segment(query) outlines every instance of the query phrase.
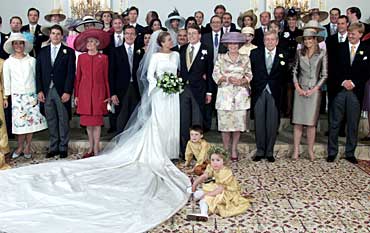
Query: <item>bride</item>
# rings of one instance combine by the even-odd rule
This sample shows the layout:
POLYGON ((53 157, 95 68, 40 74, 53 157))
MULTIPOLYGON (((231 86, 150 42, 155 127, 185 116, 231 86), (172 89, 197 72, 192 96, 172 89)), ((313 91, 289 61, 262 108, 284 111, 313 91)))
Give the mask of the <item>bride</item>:
POLYGON ((175 52, 171 52, 172 44, 170 35, 166 32, 156 31, 152 36, 147 54, 144 56, 139 73, 142 93, 141 103, 129 121, 127 129, 108 144, 101 156, 69 162, 65 161, 41 164, 3 171, 0 172, 0 231, 16 233, 21 232, 51 232, 55 233, 80 232, 104 233, 109 232, 144 232, 154 227, 172 216, 186 204, 188 199, 186 188, 191 185, 188 177, 176 168, 170 160, 179 156, 179 139, 180 117, 179 94, 166 95, 156 86, 157 78, 161 76, 164 72, 176 74, 179 67, 179 55, 175 52))

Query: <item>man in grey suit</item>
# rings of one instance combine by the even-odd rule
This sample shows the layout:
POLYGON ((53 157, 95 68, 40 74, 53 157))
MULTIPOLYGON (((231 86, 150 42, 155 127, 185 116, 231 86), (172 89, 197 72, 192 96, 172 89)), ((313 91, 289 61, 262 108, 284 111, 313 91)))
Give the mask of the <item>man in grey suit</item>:
POLYGON ((51 26, 50 35, 51 44, 41 49, 36 64, 36 87, 39 101, 45 104, 45 112, 49 130, 50 138, 50 144, 49 151, 45 157, 49 158, 59 154, 62 159, 68 156, 68 144, 70 136, 69 131, 69 120, 71 116, 71 95, 73 90, 75 75, 75 52, 70 48, 62 44, 63 35, 63 31, 62 27, 58 25, 51 26))
POLYGON ((286 76, 288 68, 287 54, 279 48, 277 48, 279 40, 277 34, 269 31, 264 34, 264 48, 253 49, 250 56, 253 79, 251 83, 252 95, 252 112, 254 110, 257 151, 253 161, 259 161, 263 158, 265 158, 270 162, 274 162, 273 151, 276 139, 280 116, 280 102, 284 77, 286 76))

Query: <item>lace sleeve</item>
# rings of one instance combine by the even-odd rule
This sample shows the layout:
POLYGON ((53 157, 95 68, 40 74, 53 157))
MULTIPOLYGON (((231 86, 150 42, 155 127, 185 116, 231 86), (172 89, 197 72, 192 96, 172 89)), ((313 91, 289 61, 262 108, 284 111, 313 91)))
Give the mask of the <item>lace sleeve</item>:
POLYGON ((147 75, 147 79, 149 83, 148 93, 148 97, 150 95, 153 90, 156 86, 157 84, 157 80, 155 76, 157 65, 157 61, 156 56, 157 55, 153 54, 150 60, 147 75))

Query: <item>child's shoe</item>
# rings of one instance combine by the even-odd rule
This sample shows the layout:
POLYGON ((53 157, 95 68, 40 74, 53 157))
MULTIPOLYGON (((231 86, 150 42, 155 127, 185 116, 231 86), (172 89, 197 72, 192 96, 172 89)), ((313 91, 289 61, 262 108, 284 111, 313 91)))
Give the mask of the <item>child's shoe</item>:
POLYGON ((191 213, 187 215, 187 220, 194 221, 198 221, 207 222, 208 220, 208 215, 199 214, 195 213, 191 213))

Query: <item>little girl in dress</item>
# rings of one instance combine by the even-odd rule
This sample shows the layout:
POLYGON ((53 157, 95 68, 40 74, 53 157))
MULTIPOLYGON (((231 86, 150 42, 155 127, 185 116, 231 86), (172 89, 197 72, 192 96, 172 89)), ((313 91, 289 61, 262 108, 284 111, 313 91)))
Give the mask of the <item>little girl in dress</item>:
POLYGON ((208 211, 211 213, 218 214, 222 217, 228 217, 240 214, 246 211, 250 205, 249 200, 241 195, 242 190, 237 180, 233 174, 231 169, 226 166, 228 159, 228 154, 222 147, 211 146, 208 152, 210 159, 210 163, 207 167, 203 175, 199 176, 194 182, 192 186, 192 190, 194 199, 199 201, 199 205, 201 212, 200 214, 192 213, 187 215, 187 220, 208 221, 208 211), (213 178, 214 182, 203 184, 201 189, 197 190, 197 186, 207 180, 209 178, 213 178))

